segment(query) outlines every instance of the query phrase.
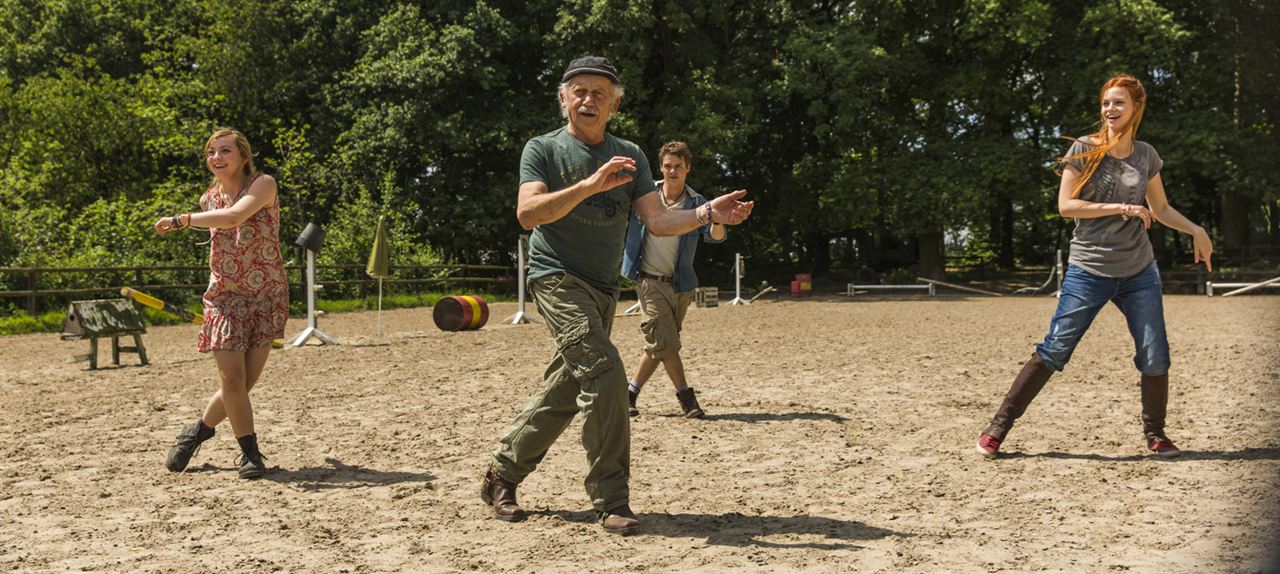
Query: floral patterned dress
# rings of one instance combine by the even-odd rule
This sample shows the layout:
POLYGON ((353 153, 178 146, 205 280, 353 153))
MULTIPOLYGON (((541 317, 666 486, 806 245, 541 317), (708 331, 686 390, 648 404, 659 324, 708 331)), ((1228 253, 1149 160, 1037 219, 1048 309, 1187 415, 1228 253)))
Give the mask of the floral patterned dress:
MULTIPOLYGON (((283 338, 288 312, 288 285, 281 254, 279 239, 280 208, 278 197, 272 204, 261 209, 235 228, 211 229, 210 258, 211 280, 204 296, 204 323, 198 342, 198 352, 206 353, 215 350, 243 351, 269 345, 273 340, 283 338)), ((227 202, 214 186, 205 191, 204 203, 209 210, 230 207, 244 195, 260 174, 254 175, 233 200, 227 202)))

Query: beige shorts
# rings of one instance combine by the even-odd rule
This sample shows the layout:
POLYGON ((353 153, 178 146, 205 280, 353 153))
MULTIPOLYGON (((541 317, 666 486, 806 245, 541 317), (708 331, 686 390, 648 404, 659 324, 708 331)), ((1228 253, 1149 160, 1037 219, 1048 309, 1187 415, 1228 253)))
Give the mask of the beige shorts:
POLYGON ((694 290, 677 294, 671 284, 647 278, 641 278, 636 285, 643 316, 641 327, 645 340, 645 352, 651 357, 657 359, 673 356, 681 349, 680 333, 687 310, 694 298, 694 290))

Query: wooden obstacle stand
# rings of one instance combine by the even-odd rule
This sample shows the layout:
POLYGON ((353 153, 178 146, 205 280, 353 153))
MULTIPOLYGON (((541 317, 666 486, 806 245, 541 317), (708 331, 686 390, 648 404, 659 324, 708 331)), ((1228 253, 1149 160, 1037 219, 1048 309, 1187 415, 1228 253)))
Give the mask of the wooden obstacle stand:
POLYGON ((489 316, 489 309, 483 298, 477 295, 465 295, 444 297, 435 304, 433 312, 433 319, 437 327, 445 331, 477 330, 484 326, 489 316))
POLYGON ((149 363, 141 337, 146 331, 140 313, 129 299, 105 299, 100 300, 75 301, 70 304, 62 329, 61 340, 76 340, 89 339, 90 346, 88 354, 74 356, 73 361, 89 361, 91 370, 96 370, 98 366, 98 338, 111 337, 112 357, 112 365, 120 366, 120 352, 130 352, 138 354, 141 366, 149 363), (123 336, 133 336, 134 347, 121 347, 118 339, 123 336))
POLYGON ((704 308, 711 307, 718 307, 718 287, 700 287, 695 289, 694 298, 694 303, 696 307, 704 308))

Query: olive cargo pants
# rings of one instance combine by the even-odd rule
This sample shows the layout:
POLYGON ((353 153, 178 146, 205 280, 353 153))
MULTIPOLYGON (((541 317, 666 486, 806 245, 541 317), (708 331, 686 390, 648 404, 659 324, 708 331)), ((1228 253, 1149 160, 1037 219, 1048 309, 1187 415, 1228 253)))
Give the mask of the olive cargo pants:
POLYGON ((559 274, 533 279, 530 283, 533 298, 555 341, 557 352, 545 372, 543 389, 533 396, 502 439, 493 456, 492 470, 506 479, 519 484, 532 473, 578 412, 583 413, 582 442, 587 454, 588 470, 584 485, 596 511, 606 511, 628 502, 630 432, 627 405, 627 380, 621 358, 609 338, 617 302, 615 298, 568 274, 559 274))

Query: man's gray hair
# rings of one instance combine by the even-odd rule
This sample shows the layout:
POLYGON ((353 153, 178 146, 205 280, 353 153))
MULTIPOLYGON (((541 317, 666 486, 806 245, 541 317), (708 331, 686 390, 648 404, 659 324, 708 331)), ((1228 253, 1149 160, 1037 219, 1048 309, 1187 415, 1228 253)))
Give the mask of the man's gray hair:
MULTIPOLYGON (((562 118, 568 118, 567 110, 563 103, 563 93, 569 83, 566 82, 559 84, 556 94, 558 107, 559 106, 562 118)), ((625 93, 625 87, 621 84, 612 82, 615 98, 622 99, 625 93)))

